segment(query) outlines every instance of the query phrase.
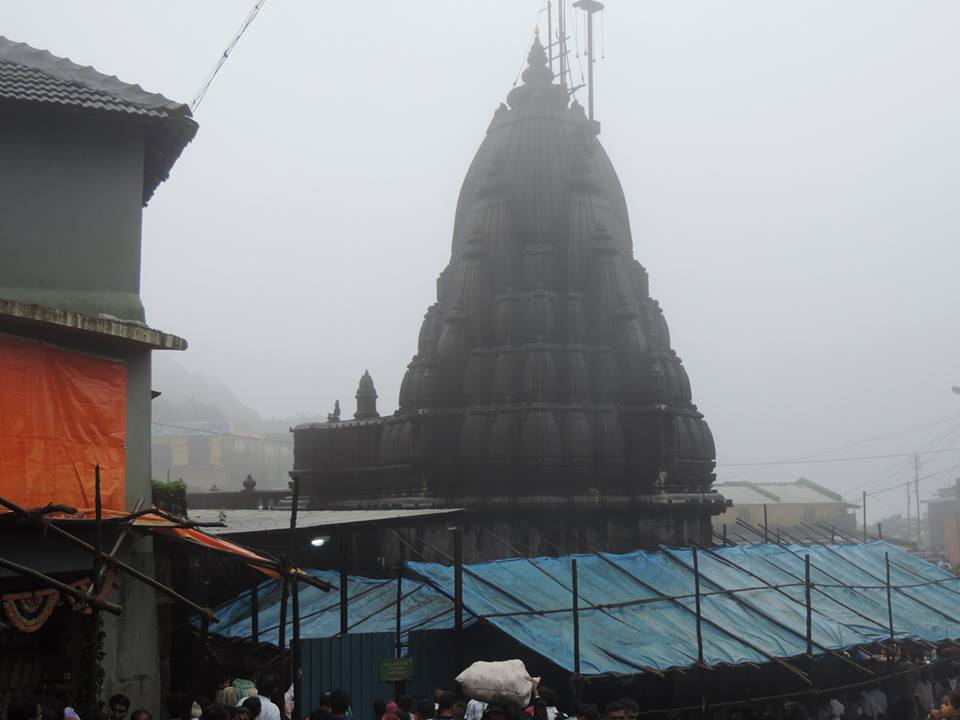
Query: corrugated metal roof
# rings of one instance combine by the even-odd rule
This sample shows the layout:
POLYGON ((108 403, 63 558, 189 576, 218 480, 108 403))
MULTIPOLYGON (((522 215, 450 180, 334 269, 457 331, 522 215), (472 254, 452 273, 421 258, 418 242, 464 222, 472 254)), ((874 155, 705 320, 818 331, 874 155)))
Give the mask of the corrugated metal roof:
MULTIPOLYGON (((371 523, 399 522, 430 517, 441 517, 461 513, 463 509, 400 509, 376 510, 298 510, 297 521, 298 528, 330 528, 371 523)), ((290 510, 247 510, 243 509, 211 510, 198 510, 189 510, 190 519, 199 522, 219 522, 222 512, 226 527, 215 527, 203 528, 206 533, 214 535, 229 535, 290 529, 290 510)))
MULTIPOLYGON (((204 421, 178 421, 174 424, 155 422, 151 424, 151 433, 153 437, 190 435, 205 436, 212 434, 222 434, 227 435, 240 433, 233 433, 232 425, 228 421, 214 420, 206 420, 204 421)), ((249 435, 254 440, 262 436, 249 435)))
POLYGON ((844 502, 840 496, 832 491, 804 478, 790 482, 764 482, 742 481, 715 484, 714 489, 728 499, 732 500, 734 506, 743 505, 753 505, 786 503, 791 504, 840 504, 854 506, 844 502))
POLYGON ((734 507, 745 505, 752 505, 773 504, 778 501, 769 495, 760 492, 755 488, 750 485, 717 484, 713 487, 727 499, 732 501, 734 507))

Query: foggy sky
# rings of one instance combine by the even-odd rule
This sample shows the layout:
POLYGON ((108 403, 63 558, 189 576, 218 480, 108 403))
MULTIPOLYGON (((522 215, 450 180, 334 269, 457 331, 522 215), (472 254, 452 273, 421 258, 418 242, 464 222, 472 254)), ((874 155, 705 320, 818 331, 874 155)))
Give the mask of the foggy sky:
MULTIPOLYGON (((949 387, 960 382, 956 279, 960 262, 958 185, 960 109, 960 4, 943 1, 666 2, 609 0, 603 23, 605 58, 597 64, 597 119, 629 202, 635 254, 651 273, 651 294, 663 304, 675 347, 690 373, 694 398, 715 434, 721 481, 750 469, 726 464, 802 457, 938 421, 936 426, 836 451, 829 458, 960 447, 960 400, 949 387)), ((491 117, 519 73, 536 23, 547 29, 542 0, 320 2, 268 0, 195 114, 201 129, 144 212, 142 293, 150 325, 187 337, 191 349, 175 358, 155 353, 157 365, 176 361, 191 371, 220 377, 264 417, 328 412, 338 397, 350 416, 358 377, 368 367, 380 392, 380 412, 392 412, 425 308, 435 299, 435 279, 448 260, 455 202, 464 174, 491 117)), ((0 33, 188 103, 248 12, 253 1, 76 2, 6 0, 0 8, 0 33)), ((803 475, 859 499, 859 485, 874 489, 913 477, 907 459, 771 466, 742 477, 782 482, 803 475)), ((924 456, 924 496, 959 474, 960 450, 924 456)), ((902 510, 906 491, 896 490, 878 499, 902 510)), ((870 505, 872 520, 893 510, 870 505)))

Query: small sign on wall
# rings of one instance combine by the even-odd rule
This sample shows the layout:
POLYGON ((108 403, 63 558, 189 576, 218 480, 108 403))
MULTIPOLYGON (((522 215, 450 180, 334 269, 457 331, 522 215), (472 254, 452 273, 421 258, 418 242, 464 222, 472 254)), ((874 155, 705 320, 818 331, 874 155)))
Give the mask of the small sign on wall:
POLYGON ((404 657, 402 658, 381 658, 379 669, 380 682, 386 683, 406 681, 412 679, 413 675, 413 657, 404 657))

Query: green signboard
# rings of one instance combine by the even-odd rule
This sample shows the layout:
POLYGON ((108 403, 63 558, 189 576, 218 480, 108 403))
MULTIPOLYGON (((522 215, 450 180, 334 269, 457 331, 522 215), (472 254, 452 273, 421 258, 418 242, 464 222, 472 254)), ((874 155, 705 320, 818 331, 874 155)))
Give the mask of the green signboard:
POLYGON ((398 682, 412 679, 413 675, 413 661, 412 657, 404 657, 402 658, 381 658, 379 668, 380 682, 398 682))

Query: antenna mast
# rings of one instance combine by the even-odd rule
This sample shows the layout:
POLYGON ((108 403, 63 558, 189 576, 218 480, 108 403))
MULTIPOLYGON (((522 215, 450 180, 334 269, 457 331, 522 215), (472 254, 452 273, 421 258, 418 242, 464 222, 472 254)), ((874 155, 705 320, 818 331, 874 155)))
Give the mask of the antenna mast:
POLYGON ((566 38, 565 15, 565 4, 566 0, 559 0, 558 7, 558 47, 559 67, 560 85, 566 89, 566 38))
POLYGON ((554 61, 553 45, 554 41, 553 35, 552 14, 552 1, 548 0, 547 5, 547 17, 548 31, 547 35, 548 41, 548 65, 551 72, 553 71, 554 61))
POLYGON ((572 5, 585 11, 587 15, 587 47, 588 69, 588 119, 594 121, 594 72, 593 35, 593 15, 598 12, 604 10, 604 5, 596 0, 578 0, 572 5))

